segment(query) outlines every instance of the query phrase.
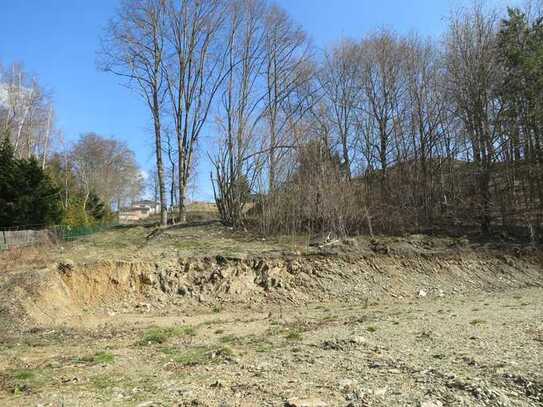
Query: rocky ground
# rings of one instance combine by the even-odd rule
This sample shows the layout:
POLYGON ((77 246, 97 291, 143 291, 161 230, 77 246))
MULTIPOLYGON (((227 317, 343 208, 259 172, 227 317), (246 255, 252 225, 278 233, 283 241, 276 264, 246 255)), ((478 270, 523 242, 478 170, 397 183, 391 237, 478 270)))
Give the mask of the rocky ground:
POLYGON ((145 311, 94 321, 94 326, 76 328, 32 329, 18 336, 3 335, 0 362, 0 398, 2 405, 85 406, 101 405, 140 406, 402 406, 532 406, 543 405, 543 289, 533 288, 500 293, 486 293, 465 297, 419 298, 405 303, 315 304, 304 306, 245 307, 237 309, 215 309, 210 313, 158 313, 145 311))
POLYGON ((0 405, 12 406, 289 406, 293 407, 342 406, 543 406, 543 275, 540 249, 517 247, 476 247, 462 242, 414 236, 400 239, 353 239, 321 247, 296 245, 300 242, 246 241, 214 227, 168 231, 143 244, 148 232, 138 229, 125 237, 107 233, 60 249, 55 247, 44 260, 32 251, 9 254, 18 261, 4 264, 0 271, 0 405), (115 256, 110 241, 117 241, 119 256, 107 261, 90 254, 89 248, 104 248, 101 253, 115 256), (220 235, 203 249, 188 250, 211 232, 220 235))

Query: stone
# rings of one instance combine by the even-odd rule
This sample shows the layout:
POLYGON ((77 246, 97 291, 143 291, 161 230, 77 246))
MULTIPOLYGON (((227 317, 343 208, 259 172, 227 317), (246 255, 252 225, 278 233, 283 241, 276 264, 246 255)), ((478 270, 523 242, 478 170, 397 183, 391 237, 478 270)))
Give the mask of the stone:
POLYGON ((361 336, 353 336, 355 337, 351 338, 351 342, 355 344, 360 345, 365 344, 367 342, 366 338, 365 338, 361 336))
POLYGON ((68 274, 72 271, 73 271, 75 267, 75 263, 71 260, 69 259, 65 259, 57 264, 57 271, 63 274, 68 274))
POLYGON ((425 400, 420 403, 420 407, 443 407, 443 403, 441 401, 437 400, 425 400))
POLYGON ((343 379, 338 382, 338 386, 340 390, 341 391, 345 393, 352 392, 355 388, 357 383, 356 380, 348 379, 343 379))
POLYGON ((427 295, 427 291, 423 289, 420 289, 417 294, 417 295, 419 298, 426 297, 427 295))
POLYGON ((156 407, 160 406, 160 404, 154 401, 147 401, 136 405, 136 407, 156 407))
POLYGON ((327 403, 319 399, 314 398, 304 399, 294 398, 286 401, 284 405, 286 407, 328 407, 327 403))

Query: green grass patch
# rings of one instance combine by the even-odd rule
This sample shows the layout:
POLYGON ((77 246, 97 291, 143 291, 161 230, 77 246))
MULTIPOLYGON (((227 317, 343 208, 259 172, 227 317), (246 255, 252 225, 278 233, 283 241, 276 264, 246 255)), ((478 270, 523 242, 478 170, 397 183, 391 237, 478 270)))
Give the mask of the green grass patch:
POLYGON ((303 336, 301 332, 296 330, 295 331, 291 331, 286 334, 285 338, 290 341, 301 341, 303 338, 303 336))
POLYGON ((15 380, 22 381, 26 381, 34 379, 36 375, 34 371, 29 369, 16 369, 11 375, 11 377, 15 380))
POLYGON ((17 394, 25 393, 41 386, 47 381, 47 377, 43 370, 44 369, 11 369, 6 371, 5 377, 6 381, 6 388, 10 389, 12 393, 17 394))
POLYGON ((97 364, 110 364, 114 363, 115 358, 113 354, 108 352, 98 352, 93 355, 87 355, 82 357, 78 357, 74 359, 74 363, 97 364))
POLYGON ((219 338, 219 341, 222 343, 238 343, 238 344, 242 343, 242 338, 234 335, 226 335, 219 338))
POLYGON ((108 374, 109 375, 101 375, 95 376, 90 379, 90 381, 93 386, 94 387, 99 390, 107 390, 112 388, 116 386, 116 383, 113 376, 108 374))
POLYGON ((258 353, 266 353, 272 351, 274 347, 272 343, 267 341, 262 341, 256 345, 255 350, 258 353))
POLYGON ((149 328, 145 331, 143 336, 139 343, 141 345, 163 344, 170 338, 174 337, 189 336, 195 336, 196 332, 195 328, 191 326, 180 326, 178 327, 153 327, 149 328))

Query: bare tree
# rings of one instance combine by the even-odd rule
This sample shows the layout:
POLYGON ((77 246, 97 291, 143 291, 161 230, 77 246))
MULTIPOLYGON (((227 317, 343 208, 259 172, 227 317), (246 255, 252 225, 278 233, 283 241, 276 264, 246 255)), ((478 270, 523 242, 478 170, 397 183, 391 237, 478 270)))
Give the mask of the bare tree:
POLYGON ((52 137, 55 133, 54 122, 54 108, 51 98, 35 77, 28 74, 21 65, 14 64, 4 71, 0 71, 0 128, 8 132, 16 155, 20 158, 36 157, 42 164, 45 169, 48 154, 51 148, 52 137))
POLYGON ((364 106, 369 122, 365 129, 370 132, 363 135, 367 141, 360 145, 369 147, 372 151, 365 154, 377 165, 381 172, 381 184, 382 193, 386 194, 387 187, 386 182, 388 165, 391 161, 392 147, 396 137, 401 130, 404 110, 404 106, 401 99, 404 95, 404 89, 402 85, 402 44, 395 34, 386 30, 362 41, 361 46, 363 50, 362 59, 362 84, 365 94, 366 102, 364 106))
POLYGON ((135 160, 133 152, 124 144, 114 139, 109 139, 93 133, 89 133, 82 136, 70 151, 70 159, 83 192, 83 208, 85 208, 91 192, 96 193, 110 208, 114 206, 121 207, 134 201, 144 189, 143 178, 135 160))
POLYGON ((217 122, 221 135, 220 145, 212 161, 214 168, 212 179, 216 201, 223 222, 236 227, 241 226, 243 210, 255 181, 256 174, 261 167, 261 154, 256 154, 262 142, 257 135, 265 110, 265 95, 262 72, 265 61, 265 50, 264 46, 266 5, 262 0, 238 0, 231 3, 228 9, 227 73, 221 95, 220 112, 217 122))
POLYGON ((491 220, 491 205, 490 186, 492 166, 496 156, 496 140, 499 128, 496 123, 501 113, 501 107, 494 95, 493 89, 498 82, 498 71, 495 67, 497 63, 495 41, 497 17, 494 13, 486 14, 481 6, 475 6, 470 10, 462 11, 452 19, 446 43, 446 59, 449 88, 449 94, 454 101, 458 115, 462 121, 471 149, 471 156, 477 168, 477 186, 474 190, 479 198, 476 210, 479 214, 481 228, 483 233, 488 233, 491 220))
POLYGON ((153 122, 157 173, 161 211, 161 225, 167 225, 167 202, 163 159, 162 126, 161 121, 166 89, 164 77, 165 40, 166 0, 136 0, 132 1, 124 0, 115 18, 110 22, 102 42, 99 65, 104 71, 109 72, 127 79, 129 85, 136 89, 147 105, 151 113, 153 122))
POLYGON ((361 107, 362 95, 362 88, 360 84, 361 70, 360 47, 352 41, 345 40, 325 54, 323 65, 319 78, 325 101, 331 116, 331 121, 337 137, 337 141, 340 147, 344 170, 347 178, 351 180, 351 156, 355 150, 353 144, 357 137, 358 123, 357 116, 361 107))
POLYGON ((405 138, 410 141, 407 154, 408 158, 414 163, 413 170, 412 191, 413 205, 422 209, 425 222, 432 223, 432 210, 439 197, 434 194, 435 188, 433 184, 436 172, 442 171, 442 161, 436 161, 440 153, 438 149, 440 140, 448 135, 442 130, 444 115, 449 106, 442 91, 442 83, 443 72, 440 53, 431 41, 423 41, 414 36, 407 41, 404 65, 404 72, 407 89, 407 102, 409 129, 405 138))
POLYGON ((310 79, 309 70, 310 45, 304 31, 291 20, 285 11, 276 6, 272 6, 266 16, 265 37, 265 44, 266 62, 264 68, 266 92, 266 118, 269 138, 268 145, 268 163, 269 169, 268 178, 269 190, 273 191, 277 184, 278 171, 280 152, 285 146, 289 148, 292 144, 285 138, 288 134, 286 130, 295 115, 299 114, 303 104, 301 99, 293 103, 287 103, 297 88, 310 79))
POLYGON ((163 64, 162 68, 167 80, 167 92, 177 140, 178 161, 179 215, 181 223, 186 221, 185 204, 191 174, 193 157, 200 134, 205 125, 215 96, 224 78, 226 62, 224 51, 219 35, 222 31, 224 19, 224 1, 220 0, 199 1, 195 0, 182 0, 178 2, 167 2, 167 33, 168 47, 171 53, 167 61, 163 64))

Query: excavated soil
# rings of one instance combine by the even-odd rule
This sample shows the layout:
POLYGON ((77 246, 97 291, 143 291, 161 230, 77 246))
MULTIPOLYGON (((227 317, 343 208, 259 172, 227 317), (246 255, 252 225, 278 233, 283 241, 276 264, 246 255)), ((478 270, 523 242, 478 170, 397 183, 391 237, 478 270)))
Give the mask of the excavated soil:
MULTIPOLYGON (((394 247, 373 243, 363 247, 351 241, 307 251, 281 250, 257 253, 258 245, 244 255, 191 255, 164 249, 181 240, 164 232, 160 248, 126 249, 126 255, 99 260, 78 255, 78 263, 60 251, 46 265, 15 267, 0 273, 0 405, 22 406, 232 406, 357 407, 368 406, 543 406, 543 252, 538 248, 506 247, 453 247, 445 249, 399 241, 394 247)), ((69 252, 71 257, 81 248, 75 247, 69 252)))
POLYGON ((183 258, 157 263, 127 262, 123 261, 80 264, 61 262, 49 268, 32 272, 22 272, 2 276, 1 294, 10 304, 3 303, 3 317, 13 325, 72 323, 88 312, 123 312, 139 307, 151 309, 179 306, 232 306, 238 304, 280 304, 299 305, 317 302, 357 303, 377 300, 400 301, 419 296, 444 296, 542 286, 542 257, 536 253, 511 255, 491 253, 479 254, 467 251, 463 253, 432 255, 421 254, 389 255, 380 254, 361 256, 330 254, 326 255, 234 258, 223 257, 183 258))

